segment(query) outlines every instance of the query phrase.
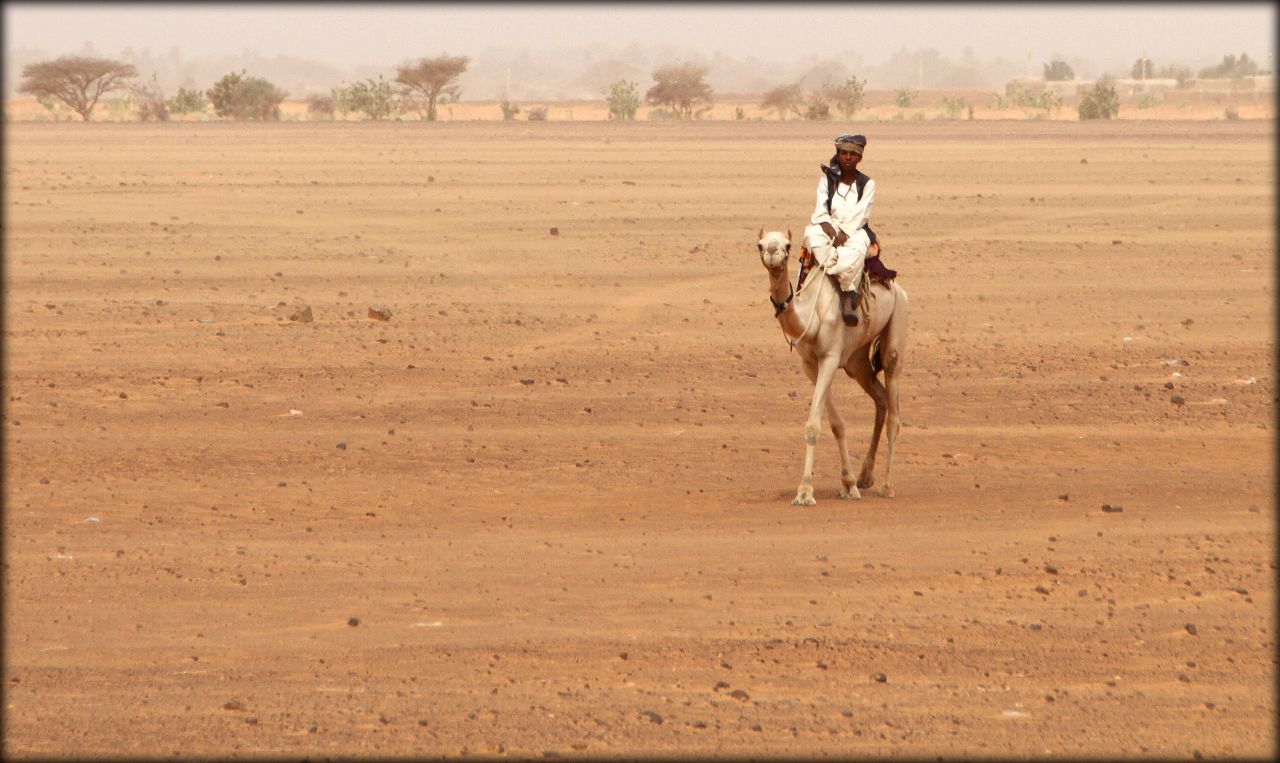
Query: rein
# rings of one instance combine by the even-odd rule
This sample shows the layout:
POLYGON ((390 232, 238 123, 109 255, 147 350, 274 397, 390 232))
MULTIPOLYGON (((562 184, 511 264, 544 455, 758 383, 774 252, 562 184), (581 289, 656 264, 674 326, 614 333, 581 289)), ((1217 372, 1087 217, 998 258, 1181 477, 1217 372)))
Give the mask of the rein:
MULTIPOLYGON (((789 285, 790 293, 785 300, 777 301, 769 293, 769 299, 775 310, 775 318, 779 319, 784 311, 791 306, 797 294, 795 287, 789 285)), ((789 347, 793 351, 800 338, 804 337, 808 332, 817 313, 817 301, 815 298, 811 312, 800 337, 794 339, 787 335, 780 322, 780 328, 789 347)), ((812 277, 807 268, 802 268, 801 275, 807 276, 799 287, 802 293, 810 284, 818 279, 812 277)))

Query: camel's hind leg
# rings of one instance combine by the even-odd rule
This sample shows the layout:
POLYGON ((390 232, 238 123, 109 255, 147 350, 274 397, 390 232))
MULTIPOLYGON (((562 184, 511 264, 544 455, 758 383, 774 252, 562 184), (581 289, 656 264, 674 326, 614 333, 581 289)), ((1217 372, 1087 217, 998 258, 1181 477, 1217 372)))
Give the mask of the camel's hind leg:
POLYGON ((887 408, 885 388, 875 376, 869 356, 862 352, 855 352, 845 367, 846 373, 857 382, 873 401, 875 406, 875 419, 869 447, 862 464, 856 484, 857 488, 867 489, 874 484, 873 472, 880 438, 886 420, 887 408))
POLYGON ((852 461, 847 445, 845 421, 835 405, 833 389, 829 389, 827 394, 826 409, 833 435, 836 440, 841 462, 841 479, 842 489, 838 496, 842 499, 860 499, 859 485, 855 484, 852 461))
POLYGON ((897 438, 900 426, 899 403, 900 377, 906 344, 908 319, 907 300, 903 297, 896 300, 894 311, 882 335, 882 354, 884 361, 884 385, 887 407, 887 442, 885 482, 877 494, 883 497, 894 497, 891 474, 897 438))

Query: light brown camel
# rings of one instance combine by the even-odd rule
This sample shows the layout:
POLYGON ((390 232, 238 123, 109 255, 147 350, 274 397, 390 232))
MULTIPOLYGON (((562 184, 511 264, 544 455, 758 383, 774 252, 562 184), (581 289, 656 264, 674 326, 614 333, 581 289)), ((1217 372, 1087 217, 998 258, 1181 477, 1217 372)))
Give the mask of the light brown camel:
MULTIPOLYGON (((893 497, 891 469, 899 426, 899 380, 907 337, 908 301, 905 291, 897 283, 865 282, 858 326, 848 326, 842 321, 837 288, 816 264, 805 272, 805 281, 793 290, 789 280, 790 233, 764 232, 762 228, 758 244, 761 260, 770 277, 770 297, 785 336, 801 357, 805 372, 815 386, 804 429, 806 452, 803 475, 793 505, 814 505, 813 480, 815 448, 824 408, 840 452, 842 489, 839 498, 860 499, 860 490, 874 485, 873 471, 880 435, 888 422, 885 480, 877 495, 893 497), (843 368, 875 402, 875 421, 869 448, 855 483, 851 460, 845 438, 845 422, 833 402, 831 386, 837 370, 843 368), (879 381, 877 367, 882 367, 884 382, 879 381)), ((872 256, 879 251, 873 245, 872 256)))

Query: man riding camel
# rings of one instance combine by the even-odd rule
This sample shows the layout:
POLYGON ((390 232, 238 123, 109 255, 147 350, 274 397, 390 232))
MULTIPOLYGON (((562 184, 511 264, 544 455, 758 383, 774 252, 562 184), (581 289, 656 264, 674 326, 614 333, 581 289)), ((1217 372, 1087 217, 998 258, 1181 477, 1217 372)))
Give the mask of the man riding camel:
POLYGON ((836 279, 841 293, 841 315, 846 325, 854 326, 858 324, 857 307, 861 296, 857 289, 869 250, 879 251, 874 232, 867 226, 875 196, 875 182, 857 169, 867 142, 865 136, 845 134, 835 139, 836 153, 829 165, 821 165, 822 174, 817 187, 815 210, 811 218, 811 224, 805 228, 803 240, 804 246, 828 275, 836 279))

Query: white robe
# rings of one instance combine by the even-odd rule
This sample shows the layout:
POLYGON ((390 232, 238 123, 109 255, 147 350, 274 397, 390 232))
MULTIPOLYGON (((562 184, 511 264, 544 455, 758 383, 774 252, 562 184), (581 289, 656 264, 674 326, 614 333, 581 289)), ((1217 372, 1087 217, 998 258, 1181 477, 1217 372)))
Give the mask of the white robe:
POLYGON ((804 233, 804 245, 813 255, 824 271, 838 279, 842 290, 847 291, 856 287, 860 279, 870 243, 865 228, 870 216, 875 194, 875 181, 869 178, 859 200, 855 185, 839 183, 831 202, 831 212, 827 211, 828 176, 823 172, 817 187, 815 210, 804 233), (841 247, 832 247, 832 240, 820 226, 824 222, 832 225, 838 233, 842 231, 849 237, 841 247))

